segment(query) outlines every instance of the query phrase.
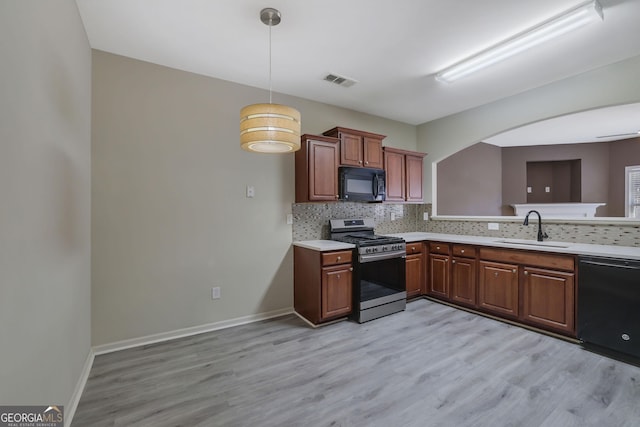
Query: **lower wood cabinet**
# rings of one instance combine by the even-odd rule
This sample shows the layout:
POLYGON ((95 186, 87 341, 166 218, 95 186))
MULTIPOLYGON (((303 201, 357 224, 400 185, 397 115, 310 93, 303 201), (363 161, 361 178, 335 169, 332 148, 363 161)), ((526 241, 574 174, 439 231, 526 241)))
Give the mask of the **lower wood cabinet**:
POLYGON ((424 245, 428 247, 426 295, 452 303, 481 311, 499 317, 558 333, 575 337, 575 259, 574 255, 554 254, 537 251, 488 247, 463 244, 436 242, 429 242, 424 245))
POLYGON ((451 301, 465 305, 474 306, 477 304, 477 290, 476 281, 477 271, 476 260, 471 258, 453 257, 451 263, 451 301))
POLYGON ((575 329, 575 274, 570 272, 564 272, 528 267, 524 268, 522 316, 523 320, 534 325, 553 330, 572 333, 575 329))
POLYGON ((294 310, 312 323, 317 324, 349 315, 352 310, 352 297, 353 281, 352 250, 322 252, 294 245, 294 310))
POLYGON ((479 270, 478 305, 481 309, 509 318, 517 318, 519 314, 519 297, 518 266, 516 265, 493 262, 480 261, 479 270))
POLYGON ((347 315, 351 312, 352 308, 351 304, 352 298, 352 269, 351 264, 334 266, 322 268, 321 297, 322 295, 321 310, 321 316, 320 320, 325 320, 336 317, 347 315))
POLYGON ((474 246, 462 244, 451 244, 451 251, 452 255, 451 264, 450 297, 452 302, 475 308, 477 304, 477 250, 474 246))
POLYGON ((424 263, 423 244, 420 242, 416 243, 407 243, 406 248, 407 257, 406 258, 406 288, 407 298, 412 298, 421 295, 424 291, 424 263))

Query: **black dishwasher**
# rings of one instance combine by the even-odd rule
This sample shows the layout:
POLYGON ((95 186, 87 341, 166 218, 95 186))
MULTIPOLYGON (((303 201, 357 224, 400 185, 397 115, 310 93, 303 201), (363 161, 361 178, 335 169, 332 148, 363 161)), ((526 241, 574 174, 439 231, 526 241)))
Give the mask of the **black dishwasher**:
POLYGON ((577 335, 586 347, 608 353, 613 351, 612 355, 631 356, 634 361, 640 360, 640 260, 629 260, 599 257, 579 256, 578 285, 577 335))

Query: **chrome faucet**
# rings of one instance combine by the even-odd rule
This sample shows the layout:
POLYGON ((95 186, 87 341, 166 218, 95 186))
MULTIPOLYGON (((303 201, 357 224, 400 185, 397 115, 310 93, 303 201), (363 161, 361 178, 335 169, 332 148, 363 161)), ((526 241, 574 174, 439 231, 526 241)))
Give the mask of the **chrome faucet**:
POLYGON ((528 226, 529 222, 529 216, 532 212, 533 213, 537 214, 538 218, 538 220, 537 241, 542 242, 544 238, 548 238, 549 237, 546 232, 542 232, 542 223, 541 216, 539 212, 535 210, 530 210, 526 215, 524 220, 523 225, 528 226))

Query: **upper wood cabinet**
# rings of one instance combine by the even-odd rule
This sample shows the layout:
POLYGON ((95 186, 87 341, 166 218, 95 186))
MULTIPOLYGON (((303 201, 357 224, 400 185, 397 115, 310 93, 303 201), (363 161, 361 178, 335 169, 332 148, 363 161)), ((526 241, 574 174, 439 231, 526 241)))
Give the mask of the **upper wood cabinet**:
POLYGON ((423 201, 423 159, 427 153, 416 152, 398 149, 391 147, 383 147, 384 167, 386 174, 386 200, 398 202, 412 202, 417 203, 423 201))
POLYGON ((362 167, 375 168, 382 169, 384 165, 383 161, 382 146, 382 140, 387 136, 362 131, 339 127, 336 127, 323 133, 323 135, 338 138, 340 141, 340 151, 339 164, 343 166, 362 167))
POLYGON ((319 201, 336 201, 338 197, 338 173, 339 151, 339 139, 330 137, 304 134, 301 138, 301 149, 295 152, 295 195, 296 203, 319 201))

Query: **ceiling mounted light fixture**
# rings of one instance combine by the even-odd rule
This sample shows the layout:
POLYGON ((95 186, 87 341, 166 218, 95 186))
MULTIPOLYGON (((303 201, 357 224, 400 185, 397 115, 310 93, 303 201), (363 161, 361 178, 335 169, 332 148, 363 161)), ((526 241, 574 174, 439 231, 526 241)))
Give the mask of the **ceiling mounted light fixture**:
POLYGON ((440 71, 436 75, 436 79, 446 83, 450 83, 477 71, 487 67, 546 41, 566 33, 591 22, 604 20, 602 7, 597 0, 592 0, 581 4, 508 39, 440 71))
POLYGON ((281 20, 280 12, 272 8, 265 8, 260 13, 260 20, 269 27, 269 103, 247 105, 240 111, 240 140, 241 148, 248 151, 263 153, 285 153, 300 150, 300 131, 301 127, 300 114, 296 109, 287 106, 272 103, 271 54, 271 27, 279 24, 281 20))

